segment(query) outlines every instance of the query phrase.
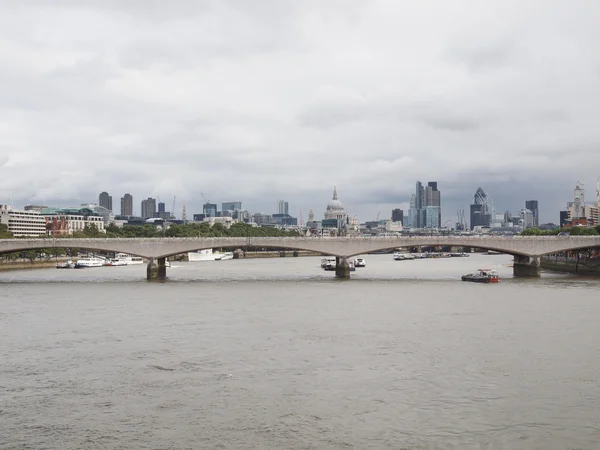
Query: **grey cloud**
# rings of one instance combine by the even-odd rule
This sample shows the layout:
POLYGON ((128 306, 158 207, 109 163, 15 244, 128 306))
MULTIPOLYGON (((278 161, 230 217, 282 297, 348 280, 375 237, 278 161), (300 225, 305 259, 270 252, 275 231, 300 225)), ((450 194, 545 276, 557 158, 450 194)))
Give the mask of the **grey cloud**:
MULTIPOLYGON (((365 221, 407 202, 417 180, 438 180, 444 201, 444 221, 469 204, 475 190, 480 184, 502 209, 517 209, 528 197, 540 199, 543 220, 550 220, 570 197, 577 179, 592 183, 598 175, 600 136, 596 122, 596 99, 600 93, 598 6, 592 3, 546 4, 543 14, 537 14, 536 1, 476 5, 446 21, 432 16, 428 1, 405 5, 362 1, 338 2, 225 1, 221 2, 72 1, 32 1, 4 2, 0 30, 0 195, 9 191, 22 203, 36 199, 63 204, 95 201, 101 190, 109 190, 114 199, 130 191, 136 202, 149 195, 178 198, 178 215, 184 200, 190 213, 201 209, 201 191, 217 202, 238 198, 251 210, 274 211, 276 198, 287 198, 296 214, 302 208, 305 219, 311 207, 320 218, 335 184, 350 213, 365 221)), ((437 2, 441 18, 449 7, 437 2)))

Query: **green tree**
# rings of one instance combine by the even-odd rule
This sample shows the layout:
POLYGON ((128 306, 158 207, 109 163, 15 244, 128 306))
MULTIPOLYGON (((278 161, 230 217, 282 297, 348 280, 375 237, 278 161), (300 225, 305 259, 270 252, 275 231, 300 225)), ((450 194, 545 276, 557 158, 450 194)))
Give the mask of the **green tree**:
POLYGON ((0 239, 8 239, 13 237, 13 236, 12 232, 10 232, 7 224, 1 224, 0 222, 0 239))

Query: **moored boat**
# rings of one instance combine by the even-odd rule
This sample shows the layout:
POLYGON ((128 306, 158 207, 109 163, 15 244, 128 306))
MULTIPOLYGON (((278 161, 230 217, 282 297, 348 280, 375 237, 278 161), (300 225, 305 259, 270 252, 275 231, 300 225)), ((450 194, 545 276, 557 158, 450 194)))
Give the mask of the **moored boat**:
POLYGON ((499 278, 496 270, 492 269, 478 269, 478 271, 470 274, 463 275, 461 278, 462 281, 466 281, 482 283, 495 283, 499 282, 499 278))
POLYGON ((81 268, 100 267, 104 266, 105 260, 100 258, 92 257, 90 257, 86 258, 78 259, 75 265, 75 268, 81 268))
POLYGON ((394 260, 398 261, 407 260, 411 260, 415 259, 415 256, 410 253, 396 252, 394 252, 393 257, 394 260))
POLYGON ((366 262, 365 258, 359 257, 354 259, 354 263, 355 267, 366 267, 366 262))
MULTIPOLYGON (((116 260, 125 262, 124 266, 125 265, 132 265, 143 264, 143 258, 137 256, 133 256, 125 253, 117 253, 114 258, 111 262, 116 260)), ((124 265, 119 263, 118 263, 116 264, 110 264, 113 265, 124 265)))
POLYGON ((56 268, 59 269, 70 269, 75 268, 76 264, 71 261, 70 259, 65 262, 61 263, 57 263, 56 268))
POLYGON ((321 268, 323 268, 325 269, 328 264, 331 263, 334 265, 334 269, 335 267, 336 261, 336 257, 332 257, 328 256, 329 257, 323 257, 321 260, 321 268))

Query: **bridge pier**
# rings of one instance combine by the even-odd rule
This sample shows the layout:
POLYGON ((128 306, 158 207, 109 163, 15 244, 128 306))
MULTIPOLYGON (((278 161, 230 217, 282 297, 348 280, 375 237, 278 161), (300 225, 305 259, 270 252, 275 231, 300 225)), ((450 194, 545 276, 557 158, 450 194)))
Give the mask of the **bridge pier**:
POLYGON ((350 277, 350 270, 347 258, 345 257, 336 257, 336 265, 335 274, 337 278, 345 279, 349 279, 350 277))
POLYGON ((541 277, 540 264, 540 258, 536 256, 532 256, 514 255, 513 272, 514 277, 541 277))
POLYGON ((150 258, 148 262, 147 269, 147 280, 149 281, 158 280, 162 280, 166 279, 166 258, 157 258, 155 261, 154 258, 150 258))

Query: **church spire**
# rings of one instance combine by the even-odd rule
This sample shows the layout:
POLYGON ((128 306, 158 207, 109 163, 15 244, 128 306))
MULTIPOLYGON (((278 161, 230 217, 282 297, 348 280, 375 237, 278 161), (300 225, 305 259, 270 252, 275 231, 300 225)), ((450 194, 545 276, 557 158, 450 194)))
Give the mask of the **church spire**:
POLYGON ((334 186, 333 196, 333 200, 337 200, 338 199, 336 186, 334 186))

